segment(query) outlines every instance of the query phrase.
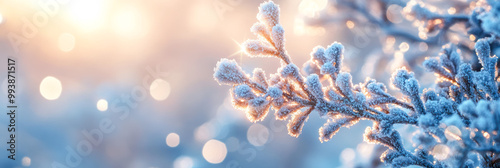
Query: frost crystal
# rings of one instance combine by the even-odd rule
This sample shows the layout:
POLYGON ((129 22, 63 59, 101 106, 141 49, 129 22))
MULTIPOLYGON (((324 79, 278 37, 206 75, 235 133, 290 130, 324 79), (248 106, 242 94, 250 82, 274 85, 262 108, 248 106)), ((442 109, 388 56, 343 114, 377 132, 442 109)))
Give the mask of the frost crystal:
POLYGON ((258 12, 257 18, 260 22, 264 24, 270 29, 272 28, 279 23, 279 14, 280 10, 278 6, 271 1, 270 1, 260 5, 259 10, 259 14, 258 12))

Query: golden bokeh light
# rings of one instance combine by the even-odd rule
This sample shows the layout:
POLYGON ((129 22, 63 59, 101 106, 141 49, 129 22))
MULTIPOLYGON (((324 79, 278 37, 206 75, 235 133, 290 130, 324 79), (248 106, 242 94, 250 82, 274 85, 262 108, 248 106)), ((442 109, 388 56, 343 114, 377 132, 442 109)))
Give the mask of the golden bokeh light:
POLYGON ((251 126, 250 126, 247 132, 247 138, 250 143, 255 146, 262 146, 267 143, 267 142, 269 138, 269 131, 267 127, 261 124, 255 123, 251 126))
POLYGON ((483 132, 483 136, 487 139, 491 138, 490 137, 490 134, 487 132, 483 132))
POLYGON ((399 46, 400 51, 405 52, 409 50, 409 44, 405 42, 402 42, 399 46))
POLYGON ((176 133, 171 133, 167 135, 166 139, 166 143, 168 146, 173 148, 178 146, 180 142, 180 136, 176 133))
POLYGON ((31 164, 31 158, 30 157, 26 157, 26 156, 22 158, 22 165, 26 167, 29 167, 31 164))
POLYGON ((475 36, 471 34, 470 36, 469 34, 469 38, 471 41, 475 41, 476 39, 476 37, 475 36))
POLYGON ((451 125, 452 126, 448 126, 445 130, 445 136, 448 140, 452 141, 453 140, 461 140, 461 134, 462 136, 460 129, 458 127, 451 125))
POLYGON ((104 19, 106 7, 108 1, 104 0, 73 0, 70 4, 68 11, 68 19, 76 25, 80 29, 85 32, 94 31, 102 26, 105 21, 104 19))
POLYGON ((356 156, 356 155, 355 151, 351 148, 346 148, 341 152, 340 156, 340 160, 344 163, 349 163, 353 161, 354 161, 354 160, 356 156))
POLYGON ((309 36, 320 36, 325 34, 326 32, 325 28, 320 26, 311 26, 307 25, 303 19, 296 18, 294 22, 294 30, 293 30, 295 35, 300 36, 306 35, 309 36))
POLYGON ((346 25, 349 29, 353 29, 355 27, 355 23, 353 21, 349 20, 347 22, 346 20, 346 25))
POLYGON ((427 33, 426 33, 423 31, 419 31, 419 33, 418 34, 421 39, 426 40, 428 38, 427 33))

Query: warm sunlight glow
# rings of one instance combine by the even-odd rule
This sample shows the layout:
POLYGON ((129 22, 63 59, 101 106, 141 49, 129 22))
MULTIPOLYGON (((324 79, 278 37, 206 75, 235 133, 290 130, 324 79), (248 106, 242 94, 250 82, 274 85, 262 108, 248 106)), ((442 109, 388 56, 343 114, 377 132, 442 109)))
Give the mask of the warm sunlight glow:
POLYGON ((418 34, 421 39, 425 40, 429 37, 427 37, 427 33, 426 33, 422 31, 421 30, 418 34))
POLYGON ((308 17, 313 17, 317 16, 318 13, 326 7, 328 1, 326 0, 302 0, 300 4, 299 5, 299 12, 303 15, 307 16, 308 17))
POLYGON ((170 89, 170 84, 166 81, 162 79, 155 79, 150 86, 150 94, 155 100, 160 101, 164 100, 169 96, 171 88, 170 89))
POLYGON ((64 52, 68 52, 74 49, 75 45, 75 38, 72 34, 66 33, 64 33, 59 36, 58 43, 59 49, 64 52))
POLYGON ((29 167, 31 164, 31 158, 29 157, 23 157, 22 160, 22 165, 26 167, 29 167))
POLYGON ((82 30, 87 32, 96 30, 98 28, 104 23, 104 19, 106 4, 106 0, 73 0, 70 4, 68 11, 69 20, 74 22, 75 25, 82 30))
POLYGON ((97 105, 96 105, 98 110, 100 111, 104 111, 103 112, 107 110, 108 108, 108 104, 107 100, 103 99, 99 99, 101 100, 98 100, 97 105))
POLYGON ((347 22, 346 20, 346 25, 349 29, 353 29, 355 27, 355 23, 353 21, 349 20, 347 22))
POLYGON ((448 14, 455 14, 456 12, 456 8, 452 7, 451 7, 447 10, 448 14))
POLYGON ((115 15, 114 14, 113 21, 113 28, 115 32, 116 33, 124 37, 133 38, 140 37, 144 36, 147 32, 147 24, 145 21, 146 19, 143 14, 136 7, 132 6, 126 6, 119 9, 115 15))
POLYGON ((226 146, 223 142, 216 140, 212 139, 205 143, 202 150, 202 154, 206 161, 210 162, 208 163, 216 164, 221 163, 225 158, 227 154, 227 150, 226 146))
POLYGON ((0 12, 0 24, 4 23, 3 22, 3 16, 0 12))
POLYGON ((180 142, 180 138, 178 134, 174 133, 171 133, 167 135, 166 139, 166 143, 168 146, 173 148, 178 146, 180 142))
POLYGON ((476 39, 476 37, 475 36, 471 34, 470 36, 469 34, 469 38, 471 41, 475 41, 476 39))
POLYGON ((203 3, 198 3, 193 5, 190 10, 191 10, 189 16, 189 21, 188 19, 190 25, 193 30, 198 32, 205 33, 212 31, 217 26, 217 22, 224 19, 226 17, 230 17, 226 15, 217 15, 217 11, 221 9, 217 8, 214 8, 210 1, 203 1, 203 3))
POLYGON ((487 139, 491 138, 490 137, 490 134, 487 132, 483 132, 483 136, 487 139))
POLYGON ((43 97, 48 100, 53 100, 58 99, 61 94, 62 90, 62 86, 60 81, 56 78, 51 76, 47 76, 41 81, 40 86, 40 92, 43 97))
POLYGON ((241 57, 245 50, 243 45, 237 41, 233 39, 232 39, 238 47, 239 50, 227 57, 232 57, 237 55, 241 55, 239 56, 241 57))

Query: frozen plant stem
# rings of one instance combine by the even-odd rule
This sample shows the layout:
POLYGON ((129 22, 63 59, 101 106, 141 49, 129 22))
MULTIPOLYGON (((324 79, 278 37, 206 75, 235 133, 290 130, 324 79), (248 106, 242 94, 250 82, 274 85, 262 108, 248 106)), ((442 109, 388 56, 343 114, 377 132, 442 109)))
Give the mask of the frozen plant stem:
POLYGON ((464 63, 456 46, 452 44, 445 45, 438 57, 427 58, 423 64, 427 70, 436 74, 438 78, 434 89, 422 89, 415 75, 403 67, 394 72, 390 84, 405 96, 399 98, 389 94, 385 85, 369 78, 363 83, 353 84, 351 73, 341 71, 344 48, 342 44, 335 42, 325 48, 318 46, 313 49, 310 59, 303 66, 304 75, 292 61, 285 48, 284 30, 279 21, 279 6, 270 1, 260 4, 257 21, 250 30, 259 38, 255 40, 248 40, 243 44, 245 53, 252 57, 278 57, 282 63, 277 72, 268 77, 262 69, 256 68, 251 75, 245 73, 234 60, 223 59, 216 64, 214 79, 220 84, 232 86, 230 91, 234 108, 245 111, 248 119, 252 122, 262 121, 267 115, 271 107, 275 112, 276 120, 288 120, 288 131, 291 136, 298 137, 310 114, 314 111, 327 120, 319 130, 319 140, 326 143, 340 128, 352 126, 361 120, 371 120, 374 126, 366 128, 364 138, 366 142, 381 144, 389 148, 380 158, 384 162, 394 167, 403 167, 414 165, 425 167, 472 167, 476 166, 489 167, 498 166, 499 158, 500 104, 498 90, 497 57, 491 54, 491 45, 497 41, 494 35, 476 41, 475 49, 483 69, 474 72, 469 63, 464 63), (417 148, 412 151, 404 148, 401 134, 393 128, 395 124, 412 125, 419 129, 420 134, 416 134, 414 143, 417 148), (457 152, 453 157, 434 158, 432 150, 437 144, 443 144, 457 152), (451 126, 458 127, 462 135, 456 135, 458 141, 449 140, 445 129, 451 126))

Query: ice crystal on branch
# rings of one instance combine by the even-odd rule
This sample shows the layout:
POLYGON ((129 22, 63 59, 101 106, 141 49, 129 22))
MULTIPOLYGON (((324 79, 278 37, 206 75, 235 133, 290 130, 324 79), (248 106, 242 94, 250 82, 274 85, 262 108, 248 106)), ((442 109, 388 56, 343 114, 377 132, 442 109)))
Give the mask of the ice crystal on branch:
MULTIPOLYGON (((319 141, 324 142, 328 141, 343 127, 349 127, 361 120, 373 121, 373 127, 367 127, 363 136, 366 142, 380 144, 388 148, 380 157, 381 161, 394 167, 404 167, 413 165, 425 167, 500 167, 500 139, 500 108, 498 59, 492 51, 499 48, 497 34, 498 28, 488 25, 497 23, 499 3, 490 0, 491 9, 477 9, 471 12, 470 16, 454 15, 443 15, 429 10, 423 2, 411 1, 407 3, 403 12, 418 19, 428 21, 445 26, 466 20, 471 22, 470 28, 477 30, 468 32, 478 38, 475 42, 474 50, 481 68, 476 70, 465 60, 460 46, 452 43, 444 45, 436 57, 427 57, 422 65, 428 72, 433 73, 438 77, 433 88, 422 88, 414 73, 403 67, 393 72, 390 82, 392 88, 402 93, 402 96, 392 96, 385 85, 373 79, 367 78, 364 83, 354 84, 350 73, 342 71, 344 47, 341 43, 335 42, 326 47, 316 46, 310 54, 310 60, 303 64, 303 72, 292 61, 285 48, 284 28, 280 25, 279 6, 271 1, 261 4, 257 18, 259 22, 255 23, 250 30, 259 38, 247 41, 243 44, 245 53, 251 56, 276 57, 283 62, 275 74, 266 75, 262 69, 256 68, 251 75, 247 75, 233 60, 222 59, 215 69, 214 78, 218 83, 231 86, 231 92, 233 106, 245 112, 248 119, 252 122, 262 121, 273 108, 276 120, 287 120, 288 133, 292 136, 298 137, 311 112, 316 112, 328 121, 319 129, 319 141), (418 128, 413 138, 414 149, 405 149, 403 137, 395 128, 395 124, 408 125, 418 128)), ((346 2, 349 7, 359 10, 364 9, 355 2, 346 2)), ((366 17, 373 19, 370 13, 365 13, 366 17)), ((394 3, 404 6, 406 3, 394 3)))

